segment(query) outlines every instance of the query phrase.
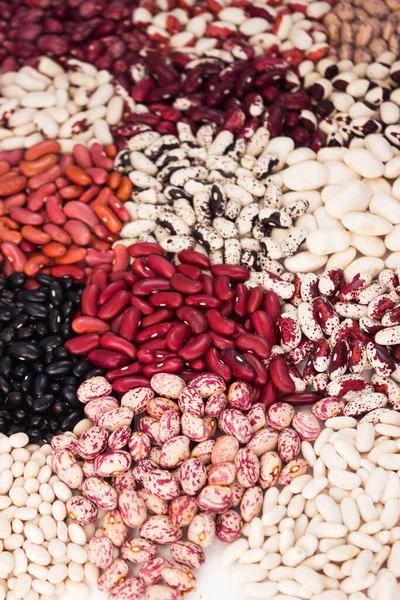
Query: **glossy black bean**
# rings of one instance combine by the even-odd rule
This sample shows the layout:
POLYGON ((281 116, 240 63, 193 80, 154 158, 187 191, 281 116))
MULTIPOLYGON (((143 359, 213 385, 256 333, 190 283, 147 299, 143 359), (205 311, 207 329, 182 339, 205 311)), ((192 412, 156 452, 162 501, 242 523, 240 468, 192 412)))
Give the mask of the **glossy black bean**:
POLYGON ((19 381, 13 381, 12 384, 12 390, 15 391, 21 391, 21 382, 19 381))
POLYGON ((45 421, 43 416, 38 414, 31 416, 28 421, 28 427, 36 428, 39 429, 43 426, 44 422, 45 421))
POLYGON ((41 373, 44 371, 45 365, 42 363, 34 363, 32 366, 32 371, 36 373, 41 373))
POLYGON ((69 353, 63 346, 58 346, 54 351, 54 358, 57 360, 70 358, 70 354, 69 353))
POLYGON ((72 316, 75 311, 75 304, 72 300, 68 300, 61 305, 61 312, 64 318, 65 319, 66 319, 72 316))
POLYGON ((49 382, 49 376, 43 373, 41 373, 36 376, 33 388, 33 395, 37 397, 46 392, 49 382))
POLYGON ((78 383, 76 377, 74 377, 69 375, 63 378, 63 385, 66 386, 72 385, 74 386, 78 383))
POLYGON ((26 421, 28 416, 28 412, 26 410, 22 409, 17 409, 13 414, 13 419, 19 423, 27 422, 26 421))
POLYGON ((7 425, 6 421, 1 417, 0 418, 0 432, 4 433, 6 431, 7 425))
POLYGON ((11 392, 11 383, 6 380, 5 377, 1 376, 0 377, 0 394, 4 396, 11 392))
POLYGON ((35 330, 33 325, 29 325, 27 326, 23 326, 17 329, 16 332, 16 336, 17 340, 30 339, 33 337, 34 333, 35 330))
POLYGON ((13 289, 17 289, 22 287, 24 284, 26 280, 26 278, 25 274, 20 272, 16 272, 9 276, 7 280, 7 286, 13 289))
POLYGON ((93 377, 99 376, 104 374, 104 372, 103 370, 99 368, 94 368, 96 369, 93 369, 86 374, 85 380, 90 378, 93 377))
POLYGON ((62 420, 61 426, 61 430, 64 431, 71 431, 75 426, 82 418, 82 416, 81 411, 72 411, 67 417, 62 420))
POLYGON ((72 361, 66 360, 60 360, 51 363, 46 367, 45 371, 48 375, 53 376, 59 376, 66 375, 71 370, 73 365, 72 361))
POLYGON ((57 333, 60 331, 61 321, 62 319, 60 311, 56 308, 52 308, 49 313, 47 322, 48 322, 49 333, 57 333))
POLYGON ((45 321, 38 321, 34 323, 35 330, 37 334, 40 338, 42 338, 50 333, 48 323, 45 321))
POLYGON ((21 431, 21 424, 19 423, 14 423, 10 425, 9 425, 7 429, 7 434, 8 436, 12 435, 21 431))
POLYGON ((29 372, 24 378, 21 385, 22 389, 22 391, 26 393, 27 394, 32 392, 33 386, 35 378, 35 374, 33 372, 29 372))
POLYGON ((24 290, 23 293, 23 301, 26 302, 46 302, 48 298, 48 295, 46 290, 36 289, 34 290, 24 290))
POLYGON ((42 354, 42 352, 38 345, 32 342, 20 341, 11 344, 9 351, 11 356, 20 360, 33 361, 39 360, 42 354))
POLYGON ((47 351, 44 356, 43 360, 43 364, 46 366, 51 364, 53 361, 54 360, 53 353, 52 351, 47 351))
POLYGON ((64 292, 62 286, 57 282, 53 282, 49 287, 49 293, 51 301, 54 305, 59 305, 63 302, 64 298, 64 292))
POLYGON ((47 317, 49 311, 48 307, 44 304, 39 303, 35 302, 25 302, 24 305, 25 312, 30 316, 36 319, 43 319, 47 317))
POLYGON ((66 416, 69 414, 70 408, 68 404, 64 402, 56 402, 53 407, 53 411, 55 416, 59 418, 62 417, 66 416))
POLYGON ((61 336, 57 335, 52 335, 44 338, 39 342, 39 346, 45 350, 53 350, 55 349, 62 344, 62 340, 61 336))
POLYGON ((8 379, 11 373, 12 363, 11 359, 7 356, 4 356, 0 361, 0 375, 4 376, 7 380, 8 379))
POLYGON ((74 333, 70 324, 68 323, 64 323, 60 326, 59 331, 60 335, 62 336, 65 341, 74 336, 74 333))
POLYGON ((54 284, 54 278, 48 275, 42 274, 38 274, 35 276, 35 280, 39 283, 46 287, 49 287, 53 282, 54 284))
POLYGON ((68 386, 70 385, 63 387, 61 391, 61 399, 66 401, 69 405, 77 407, 79 407, 80 402, 76 397, 77 386, 68 386))
POLYGON ((5 402, 5 406, 8 410, 13 411, 20 407, 22 405, 24 397, 22 393, 14 391, 8 394, 6 399, 5 402))
POLYGON ((43 441, 48 441, 44 439, 43 438, 43 434, 38 429, 30 428, 26 430, 27 435, 28 435, 31 442, 34 443, 39 443, 43 441))
POLYGON ((27 364, 21 363, 14 365, 13 370, 13 376, 17 378, 21 378, 25 376, 27 372, 27 364))
POLYGON ((7 346, 7 344, 11 344, 15 338, 15 331, 14 329, 10 327, 6 327, 0 334, 0 338, 7 346))
POLYGON ((2 322, 7 323, 11 321, 13 317, 13 315, 12 311, 6 308, 0 308, 0 322, 2 322))
POLYGON ((54 396, 51 394, 43 394, 43 395, 35 399, 33 403, 33 412, 36 414, 42 414, 47 413, 54 403, 54 396))
POLYGON ((80 361, 73 367, 72 371, 72 375, 78 378, 82 378, 85 377, 92 367, 91 363, 87 361, 80 361))

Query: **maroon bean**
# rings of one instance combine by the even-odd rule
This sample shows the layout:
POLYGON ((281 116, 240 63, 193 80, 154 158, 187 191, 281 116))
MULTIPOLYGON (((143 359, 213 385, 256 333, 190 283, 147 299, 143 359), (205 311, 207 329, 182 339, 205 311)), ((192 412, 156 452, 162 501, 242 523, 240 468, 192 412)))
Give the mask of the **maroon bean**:
POLYGON ((162 291, 151 295, 149 299, 150 304, 157 307, 160 306, 164 306, 168 308, 177 308, 181 306, 183 302, 183 297, 181 293, 175 292, 168 292, 162 291))
POLYGON ((92 272, 89 277, 88 282, 91 283, 98 285, 98 286, 102 292, 106 289, 108 281, 108 277, 107 273, 103 268, 97 267, 92 271, 92 272))
POLYGON ((306 405, 313 404, 324 397, 323 393, 315 392, 300 392, 296 393, 283 395, 280 400, 283 402, 286 402, 293 405, 306 405))
POLYGON ((185 294, 197 294, 202 292, 203 286, 201 282, 190 279, 184 275, 180 273, 174 273, 170 280, 170 284, 173 289, 178 292, 185 294))
POLYGON ((222 361, 218 352, 216 348, 209 348, 205 355, 205 362, 207 369, 211 372, 221 376, 226 382, 231 381, 232 375, 231 369, 224 363, 222 361))
POLYGON ((169 322, 165 322, 167 323, 162 323, 152 326, 146 328, 142 330, 136 335, 135 340, 137 343, 146 342, 150 340, 154 340, 156 338, 165 337, 168 332, 173 325, 169 322))
POLYGON ((112 382, 122 377, 137 375, 141 375, 143 368, 143 363, 139 362, 134 363, 117 369, 111 370, 106 374, 106 378, 111 382, 112 382))
POLYGON ((114 335, 107 333, 102 336, 100 343, 100 346, 105 349, 115 351, 127 355, 133 361, 136 357, 136 350, 135 346, 125 339, 116 335, 114 335))
POLYGON ((185 304, 192 307, 213 308, 219 308, 221 305, 221 301, 217 298, 204 294, 197 294, 189 296, 185 300, 185 304))
POLYGON ((261 308, 263 302, 264 296, 264 291, 260 287, 256 287, 251 290, 247 302, 247 314, 251 314, 257 310, 261 308))
POLYGON ((227 317, 231 315, 234 311, 234 296, 233 296, 228 300, 224 301, 219 311, 222 316, 227 317))
POLYGON ((287 365, 284 359, 279 356, 275 356, 277 357, 272 358, 269 365, 269 371, 272 381, 278 390, 285 393, 293 393, 295 389, 295 385, 293 381, 290 376, 287 365))
POLYGON ((160 275, 169 279, 171 278, 176 271, 176 269, 173 264, 163 257, 156 254, 152 254, 147 257, 146 264, 148 267, 160 275))
POLYGON ((208 322, 206 316, 199 310, 193 307, 188 307, 182 306, 177 310, 176 314, 179 319, 189 326, 190 330, 195 334, 199 334, 208 331, 208 322))
POLYGON ((266 340, 262 337, 258 335, 249 333, 244 333, 235 338, 235 344, 238 349, 244 351, 251 351, 261 359, 265 359, 269 358, 270 354, 270 346, 266 340))
POLYGON ((210 277, 212 276, 203 273, 200 278, 200 280, 203 285, 203 293, 207 295, 211 295, 212 296, 214 292, 214 280, 210 277))
POLYGON ((231 336, 235 330, 236 323, 233 321, 222 316, 218 310, 214 309, 210 309, 206 313, 207 318, 209 327, 214 331, 220 334, 231 336))
POLYGON ((169 321, 173 318, 175 313, 172 309, 163 309, 143 318, 141 321, 141 327, 143 328, 163 322, 169 321))
POLYGON ((132 266, 132 270, 135 275, 142 279, 143 278, 154 278, 156 277, 156 273, 152 270, 147 267, 144 262, 141 258, 137 258, 133 261, 132 266))
POLYGON ((175 358, 168 358, 160 362, 147 365, 143 368, 143 375, 150 377, 158 373, 178 373, 183 368, 184 364, 182 360, 177 357, 175 358))
POLYGON ((71 339, 65 343, 65 348, 72 354, 82 354, 90 351, 96 348, 100 345, 100 336, 96 333, 87 333, 71 339))
POLYGON ((124 393, 134 388, 139 387, 150 387, 150 379, 146 377, 136 376, 128 376, 126 377, 122 377, 116 380, 113 384, 113 389, 118 393, 124 393))
POLYGON ((133 341, 136 335, 141 317, 141 312, 138 308, 134 307, 129 307, 124 313, 121 322, 119 330, 119 335, 129 341, 133 341))
POLYGON ((129 246, 128 251, 130 256, 135 258, 139 258, 148 256, 154 254, 161 255, 161 257, 164 253, 163 249, 158 244, 149 242, 140 242, 129 246))
POLYGON ((171 287, 169 280, 162 278, 147 278, 137 282, 133 285, 132 290, 133 294, 146 296, 153 293, 153 292, 169 290, 171 287))
POLYGON ((164 337, 162 338, 158 338, 142 343, 140 348, 142 349, 161 350, 165 350, 167 349, 166 338, 164 337))
POLYGON ((182 264, 181 264, 176 267, 178 273, 180 273, 190 279, 197 280, 195 281, 200 281, 202 274, 201 270, 197 267, 192 265, 182 264))
POLYGON ((243 352, 243 356, 252 367, 256 374, 253 383, 256 385, 262 386, 266 384, 268 380, 268 373, 265 367, 259 358, 256 357, 253 353, 249 352, 243 352))
POLYGON ((230 368, 234 377, 240 380, 246 381, 250 381, 255 377, 255 372, 253 368, 247 360, 243 358, 243 356, 235 350, 226 348, 221 350, 221 357, 224 363, 226 363, 230 368))
POLYGON ((178 354, 183 360, 188 361, 196 359, 203 355, 207 351, 211 344, 212 340, 211 335, 207 333, 202 333, 198 335, 191 336, 185 344, 178 353, 178 354))
POLYGON ((263 309, 271 318, 275 324, 280 314, 280 304, 279 297, 274 291, 270 290, 265 293, 264 298, 263 305, 263 309))
POLYGON ((98 308, 98 301, 100 294, 100 289, 98 285, 94 284, 88 284, 85 288, 82 293, 81 304, 81 308, 82 314, 90 316, 95 317, 97 316, 98 308))
POLYGON ((271 379, 269 379, 262 389, 258 401, 262 403, 267 407, 271 406, 277 402, 279 397, 277 389, 271 379))
POLYGON ((146 364, 150 364, 159 362, 171 357, 177 357, 177 355, 171 351, 161 350, 157 350, 145 349, 141 348, 138 352, 137 357, 142 363, 146 364))
POLYGON ((199 358, 188 362, 189 367, 194 370, 197 371, 204 371, 206 367, 206 362, 199 358))
POLYGON ((234 265, 217 264, 211 267, 211 272, 214 277, 223 276, 227 276, 231 280, 241 282, 247 281, 250 276, 249 270, 245 267, 234 265))
POLYGON ((231 283, 229 278, 225 274, 217 277, 214 281, 214 292, 217 297, 222 301, 228 301, 235 295, 231 287, 231 283))
POLYGON ((110 283, 102 292, 99 298, 99 305, 101 306, 114 297, 117 292, 121 290, 126 290, 128 286, 123 279, 110 283))
POLYGON ((234 349, 235 347, 235 341, 232 339, 228 338, 225 336, 219 334, 214 331, 210 330, 210 334, 212 338, 212 345, 219 349, 229 348, 234 349))
POLYGON ((96 349, 89 352, 88 356, 88 360, 92 362, 95 365, 101 368, 108 369, 106 370, 114 369, 125 366, 129 362, 129 358, 124 354, 119 353, 107 350, 100 349, 96 349))
POLYGON ((130 295, 128 291, 124 290, 120 290, 107 302, 102 306, 98 312, 98 318, 106 320, 110 320, 122 311, 124 307, 128 304, 130 295))
POLYGON ((153 314, 154 310, 153 306, 148 302, 142 298, 131 295, 129 301, 132 306, 135 307, 140 310, 143 314, 148 315, 153 314))
POLYGON ((274 324, 270 316, 266 312, 257 310, 251 316, 251 321, 257 335, 265 339, 271 347, 276 343, 276 338, 275 333, 274 324))
POLYGON ((185 263, 191 265, 207 270, 211 268, 211 264, 208 257, 198 252, 191 250, 183 250, 178 254, 178 258, 181 263, 185 263))
POLYGON ((247 313, 247 303, 249 292, 247 288, 243 283, 239 283, 236 288, 235 300, 234 309, 235 312, 238 317, 244 319, 247 313))
POLYGON ((190 335, 190 328, 184 323, 178 323, 174 324, 168 332, 166 338, 167 347, 172 351, 177 352, 181 349, 183 345, 190 335))

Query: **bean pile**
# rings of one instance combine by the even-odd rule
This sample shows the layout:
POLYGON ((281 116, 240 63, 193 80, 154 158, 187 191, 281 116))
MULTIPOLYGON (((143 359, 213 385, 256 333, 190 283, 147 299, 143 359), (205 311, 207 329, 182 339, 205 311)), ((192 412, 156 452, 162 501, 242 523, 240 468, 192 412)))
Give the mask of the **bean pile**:
POLYGON ((79 360, 64 348, 64 342, 71 337, 71 321, 79 305, 82 291, 70 278, 58 279, 45 275, 39 275, 26 287, 26 277, 21 273, 16 273, 7 278, 0 278, 0 420, 0 431, 8 435, 25 431, 32 442, 49 442, 55 433, 72 429, 82 418, 82 406, 76 398, 76 392, 80 383, 87 378, 103 372, 86 361, 79 360))

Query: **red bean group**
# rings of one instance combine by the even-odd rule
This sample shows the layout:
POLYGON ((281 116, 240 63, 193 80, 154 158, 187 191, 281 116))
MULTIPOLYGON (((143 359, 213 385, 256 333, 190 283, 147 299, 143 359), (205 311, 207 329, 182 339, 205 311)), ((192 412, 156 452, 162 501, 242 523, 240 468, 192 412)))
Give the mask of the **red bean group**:
POLYGON ((278 392, 293 393, 295 388, 283 358, 272 357, 271 380, 267 368, 276 339, 275 325, 280 311, 279 297, 272 291, 263 291, 259 286, 249 290, 245 284, 249 277, 248 269, 234 265, 211 265, 207 257, 195 251, 187 250, 178 253, 179 263, 176 267, 164 257, 162 248, 153 243, 137 243, 127 248, 132 259, 131 270, 113 272, 104 265, 94 267, 82 296, 81 309, 72 322, 72 328, 79 336, 68 341, 65 347, 74 354, 85 354, 92 363, 107 370, 107 377, 117 392, 123 392, 138 385, 147 385, 154 374, 163 372, 180 374, 188 380, 205 369, 221 376, 228 384, 233 378, 253 383, 256 396, 269 405, 278 398, 278 392))

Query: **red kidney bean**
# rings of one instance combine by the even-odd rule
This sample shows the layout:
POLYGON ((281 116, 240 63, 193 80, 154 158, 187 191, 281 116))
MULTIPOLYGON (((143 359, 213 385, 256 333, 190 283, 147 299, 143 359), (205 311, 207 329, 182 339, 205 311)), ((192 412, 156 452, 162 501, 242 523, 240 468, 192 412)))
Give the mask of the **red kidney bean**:
POLYGON ((65 215, 69 218, 76 219, 85 223, 91 227, 94 227, 100 223, 99 219, 91 208, 91 207, 83 203, 76 201, 70 201, 63 207, 65 215))
POLYGON ((191 331, 195 334, 199 334, 207 331, 208 327, 208 322, 206 316, 199 310, 193 307, 189 307, 181 306, 176 312, 177 317, 182 321, 188 325, 191 331))
MULTIPOLYGON (((141 258, 137 258, 133 261, 132 266, 132 270, 134 274, 141 278, 154 278, 156 277, 156 273, 152 270, 147 267, 144 262, 141 258)), ((128 249, 128 255, 129 253, 129 247, 128 249)))
POLYGON ((230 279, 225 275, 221 275, 216 277, 214 281, 214 285, 213 287, 215 295, 222 301, 226 301, 231 299, 234 295, 231 285, 230 279))
POLYGON ((150 340, 154 340, 156 338, 165 337, 173 325, 169 322, 165 323, 162 323, 152 326, 146 328, 142 330, 136 335, 135 340, 137 343, 146 342, 150 340))
POLYGON ((200 280, 203 286, 203 292, 204 294, 212 296, 214 293, 214 281, 211 276, 208 275, 203 273, 200 278, 200 280))
POLYGON ((267 359, 270 355, 270 346, 264 338, 258 335, 253 334, 249 333, 243 333, 235 338, 235 344, 238 349, 242 351, 248 351, 252 352, 257 356, 262 359, 267 359))
POLYGON ((119 333, 122 337, 129 341, 133 341, 135 337, 138 330, 139 324, 141 317, 141 312, 138 308, 134 307, 129 307, 123 314, 120 326, 119 333))
POLYGON ((235 330, 236 324, 234 321, 227 319, 221 315, 219 311, 215 309, 211 309, 206 312, 207 319, 209 327, 214 331, 220 334, 224 335, 231 336, 235 330))
POLYGON ((313 404, 324 397, 323 393, 315 392, 300 392, 296 393, 283 395, 280 400, 283 402, 286 402, 293 405, 306 405, 313 404))
POLYGON ((141 344, 140 348, 142 349, 159 350, 167 350, 166 337, 161 337, 163 338, 158 338, 147 341, 141 344))
POLYGON ((235 348, 235 344, 234 340, 225 336, 219 334, 214 331, 210 330, 210 334, 212 338, 212 345, 219 349, 229 348, 233 349, 235 348))
POLYGON ((26 263, 27 259, 24 253, 20 249, 17 245, 11 242, 3 242, 1 245, 1 250, 3 254, 8 260, 12 264, 14 271, 23 271, 26 263))
POLYGON ((287 365, 284 359, 279 356, 275 356, 277 357, 272 358, 269 365, 269 371, 272 381, 277 389, 282 392, 287 393, 293 393, 295 389, 295 385, 292 379, 291 379, 287 365))
POLYGON ((280 304, 279 297, 276 293, 271 290, 265 292, 263 304, 263 309, 271 318, 274 323, 276 322, 280 314, 280 304))
POLYGON ((54 195, 47 196, 45 207, 46 213, 48 218, 53 224, 58 225, 64 225, 67 219, 65 214, 61 206, 60 200, 54 195))
MULTIPOLYGON (((112 250, 108 250, 101 252, 97 251, 92 248, 88 248, 85 260, 86 265, 93 267, 100 266, 106 263, 110 264, 112 263, 114 254, 112 250)), ((90 238, 90 232, 89 235, 90 238)))
POLYGON ((65 348, 72 354, 81 354, 97 348, 99 347, 100 343, 100 336, 96 333, 87 333, 74 338, 68 340, 65 344, 65 348))
POLYGON ((196 371, 203 371, 206 367, 206 362, 199 358, 192 361, 189 361, 188 364, 190 368, 196 371))
POLYGON ((44 217, 40 214, 21 207, 11 207, 9 213, 12 219, 18 223, 25 225, 38 226, 42 225, 44 222, 44 217))
POLYGON ((151 377, 156 374, 165 372, 168 373, 177 373, 183 368, 184 364, 182 360, 178 358, 168 358, 165 360, 160 362, 147 365, 143 368, 143 375, 146 376, 151 377))
POLYGON ((84 171, 93 181, 96 185, 102 185, 107 182, 108 176, 108 172, 104 169, 96 167, 89 167, 84 171))
POLYGON ((143 299, 139 297, 133 296, 131 294, 130 300, 130 304, 135 307, 139 309, 143 314, 148 315, 153 313, 154 312, 154 308, 150 303, 143 299))
POLYGON ((129 263, 129 257, 127 249, 124 245, 120 244, 113 247, 114 255, 112 265, 112 270, 115 272, 121 271, 125 271, 128 267, 129 263))
POLYGON ((246 311, 247 309, 247 314, 251 314, 257 310, 259 310, 262 305, 264 296, 264 291, 259 287, 254 287, 250 292, 247 302, 246 311))
POLYGON ((170 284, 173 289, 184 294, 197 294, 202 292, 203 286, 201 282, 190 279, 184 275, 180 273, 174 273, 170 280, 170 284))
POLYGON ((113 298, 116 293, 121 290, 126 290, 128 286, 124 280, 119 280, 109 284, 101 293, 99 300, 99 305, 101 306, 113 298))
POLYGON ((268 343, 271 347, 276 343, 276 337, 275 332, 274 323, 272 319, 267 313, 263 311, 258 310, 251 314, 251 321, 256 332, 259 337, 265 338, 268 343))
POLYGON ((76 144, 73 149, 72 153, 76 163, 83 169, 87 169, 92 167, 93 163, 89 152, 87 148, 82 144, 76 144))
POLYGON ((247 360, 243 358, 243 356, 235 350, 226 348, 221 350, 221 357, 224 363, 226 363, 230 368, 234 377, 240 380, 246 381, 250 381, 255 377, 255 372, 253 368, 247 360))
POLYGON ((222 362, 219 354, 216 348, 211 347, 207 351, 204 358, 205 360, 206 366, 209 371, 221 376, 226 382, 231 381, 232 375, 231 370, 228 365, 222 362))
POLYGON ((72 322, 72 330, 79 334, 84 333, 104 333, 110 329, 109 325, 100 319, 95 317, 83 316, 75 318, 72 322))
POLYGON ((262 387, 261 392, 259 397, 259 401, 267 407, 271 406, 277 402, 279 397, 277 389, 271 379, 269 379, 266 384, 262 387))
POLYGON ((135 346, 125 339, 116 335, 106 333, 102 337, 100 342, 100 346, 105 349, 115 351, 124 354, 130 358, 131 360, 135 360, 137 352, 135 346))
MULTIPOLYGON (((177 272, 180 273, 188 278, 193 280, 200 281, 202 274, 201 270, 197 267, 190 265, 185 264, 181 264, 176 267, 177 272)), ((200 292, 203 288, 203 285, 201 289, 200 292)))
POLYGON ((141 321, 141 327, 143 328, 173 319, 175 312, 171 309, 163 309, 145 317, 141 321))
POLYGON ((28 197, 27 206, 28 209, 34 211, 40 210, 44 205, 45 201, 48 196, 53 195, 56 190, 56 186, 52 183, 46 183, 41 186, 36 190, 30 193, 28 197))
POLYGON ((98 285, 94 284, 88 284, 85 288, 82 293, 81 304, 81 310, 83 315, 91 316, 96 318, 98 311, 98 302, 100 294, 100 289, 98 285))
POLYGON ((247 302, 249 294, 248 290, 243 283, 239 283, 236 287, 234 310, 236 314, 239 318, 244 319, 247 313, 247 302))
POLYGON ((130 256, 136 258, 140 258, 147 257, 153 254, 156 254, 162 256, 164 253, 163 249, 158 244, 149 242, 143 242, 137 243, 129 246, 128 251, 130 256))
POLYGON ((188 361, 196 359, 203 355, 207 351, 211 344, 212 340, 211 335, 207 333, 202 333, 190 337, 185 344, 178 353, 179 356, 186 361, 188 361))
POLYGON ((96 267, 98 268, 93 269, 93 270, 88 279, 88 283, 93 283, 99 286, 100 290, 103 291, 107 286, 108 281, 107 272, 102 268, 96 267))
POLYGON ((61 169, 59 165, 54 165, 39 174, 32 176, 28 181, 28 185, 29 189, 34 190, 38 189, 41 186, 46 183, 53 182, 59 177, 62 173, 61 169))
POLYGON ((220 312, 222 316, 226 317, 231 316, 234 310, 234 298, 233 296, 228 300, 224 301, 220 309, 220 312))
POLYGON ((190 296, 185 299, 185 304, 192 307, 198 307, 210 309, 211 308, 219 308, 221 305, 221 300, 212 296, 204 294, 195 294, 190 296))
POLYGON ((129 362, 129 357, 123 354, 107 350, 100 349, 96 349, 90 351, 88 355, 88 360, 92 362, 95 365, 101 368, 108 369, 106 370, 115 369, 124 366, 129 362))
POLYGON ((137 295, 141 295, 145 296, 153 293, 153 292, 169 290, 171 288, 170 281, 166 279, 160 278, 148 278, 137 282, 133 285, 132 290, 133 294, 137 295))
POLYGON ((145 349, 140 348, 137 354, 138 360, 145 364, 151 364, 159 362, 172 357, 172 358, 177 357, 176 353, 165 350, 153 350, 145 348, 145 349))
POLYGON ((58 265, 50 268, 50 274, 56 277, 70 277, 78 281, 82 281, 86 280, 87 275, 84 269, 78 267, 73 265, 58 265))
POLYGON ((70 245, 72 241, 70 236, 60 227, 52 223, 45 223, 42 228, 44 232, 48 234, 52 240, 60 243, 67 246, 70 245))
POLYGON ((211 264, 208 257, 198 252, 191 250, 184 250, 178 253, 178 258, 181 263, 184 263, 207 270, 211 268, 211 264))
POLYGON ((117 379, 129 376, 137 375, 141 375, 144 367, 143 363, 139 362, 135 362, 127 366, 119 367, 121 368, 111 370, 107 372, 106 377, 110 382, 116 381, 117 379))
POLYGON ((124 393, 128 391, 137 387, 150 387, 150 378, 146 377, 136 376, 129 376, 125 377, 122 377, 118 379, 113 383, 113 387, 116 393, 124 393))
POLYGON ((35 245, 40 245, 49 243, 51 240, 51 236, 44 231, 41 231, 40 229, 30 225, 26 225, 21 228, 21 234, 25 240, 30 242, 35 245))
POLYGON ((172 325, 171 329, 167 332, 166 341, 167 346, 172 352, 177 352, 181 349, 183 345, 190 335, 190 329, 186 324, 182 323, 177 323, 172 325))
POLYGON ((176 273, 176 269, 173 264, 163 257, 156 254, 150 254, 147 258, 146 265, 151 269, 162 276, 169 279, 176 273))
POLYGON ((160 291, 162 292, 157 292, 151 295, 149 299, 150 304, 157 307, 160 306, 170 308, 177 308, 182 305, 184 297, 180 293, 176 292, 170 292, 160 291))
POLYGON ((83 222, 73 219, 67 221, 64 225, 64 229, 71 237, 74 243, 80 246, 86 246, 90 243, 91 233, 88 227, 83 222))
POLYGON ((254 370, 256 375, 253 382, 255 385, 262 386, 266 384, 268 380, 268 373, 265 367, 259 358, 251 352, 243 352, 243 356, 248 363, 249 363, 254 370))
POLYGON ((211 267, 211 271, 212 275, 216 278, 220 276, 227 276, 231 280, 241 282, 248 280, 250 276, 249 270, 245 267, 234 265, 217 264, 211 267))
POLYGON ((121 312, 126 305, 128 304, 130 295, 128 291, 124 290, 119 290, 109 301, 102 305, 98 313, 98 317, 101 319, 109 320, 121 312))
POLYGON ((53 140, 46 140, 36 144, 27 150, 26 150, 24 158, 28 161, 32 161, 36 160, 49 153, 59 153, 61 149, 60 145, 57 141, 53 140))

